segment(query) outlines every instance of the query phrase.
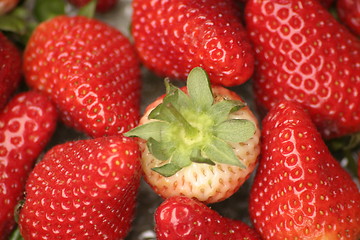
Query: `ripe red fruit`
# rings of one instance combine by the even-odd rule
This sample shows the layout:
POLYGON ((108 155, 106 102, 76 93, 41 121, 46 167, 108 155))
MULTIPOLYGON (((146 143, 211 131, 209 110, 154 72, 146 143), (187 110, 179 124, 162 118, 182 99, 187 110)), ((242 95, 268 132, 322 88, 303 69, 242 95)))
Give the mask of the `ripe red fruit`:
POLYGON ((133 217, 136 204, 136 197, 141 175, 138 146, 134 140, 115 136, 69 142, 56 146, 47 152, 42 161, 32 171, 27 182, 25 203, 20 211, 19 220, 20 231, 23 237, 28 240, 49 239, 123 239, 129 231, 133 217))
POLYGON ((59 16, 40 24, 34 31, 27 45, 24 55, 24 69, 26 80, 29 86, 44 91, 53 99, 60 111, 62 120, 67 124, 94 137, 98 137, 106 135, 117 135, 135 126, 139 119, 140 87, 140 70, 139 63, 134 50, 128 39, 116 29, 98 20, 79 16, 74 17, 64 16, 59 16))
POLYGON ((336 5, 338 14, 339 17, 342 22, 343 23, 349 27, 351 31, 360 36, 360 1, 356 0, 338 0, 336 5))
MULTIPOLYGON (((104 13, 109 11, 117 4, 117 0, 97 0, 96 9, 97 12, 104 13)), ((77 7, 82 7, 89 3, 92 0, 68 0, 69 2, 77 7)))
POLYGON ((296 101, 306 106, 313 120, 324 137, 332 138, 360 131, 360 100, 359 96, 360 86, 360 41, 353 35, 316 1, 312 0, 299 0, 295 1, 283 0, 266 1, 256 0, 249 0, 245 10, 247 26, 255 49, 257 61, 257 69, 254 77, 255 93, 258 104, 267 109, 277 105, 278 101, 284 99, 296 101))
POLYGON ((160 1, 136 0, 131 3, 133 7, 132 24, 132 32, 136 48, 143 63, 150 69, 161 76, 185 80, 189 72, 195 67, 202 67, 210 76, 212 83, 230 86, 242 84, 252 76, 254 61, 253 52, 247 34, 241 22, 240 12, 233 0, 212 0, 208 1, 200 0, 182 0, 160 1))
POLYGON ((327 239, 345 239, 358 240, 360 236, 360 192, 350 176, 332 156, 306 111, 297 103, 282 101, 271 110, 263 121, 262 140, 262 154, 250 194, 249 212, 254 225, 264 239, 310 239, 314 240, 327 239))
POLYGON ((15 95, 0 114, 0 200, 0 239, 5 239, 14 227, 14 209, 16 205, 21 198, 25 187, 25 182, 33 166, 36 159, 51 138, 56 126, 57 120, 57 113, 55 107, 46 96, 37 92, 30 91, 15 95))
POLYGON ((0 92, 0 111, 5 106, 10 97, 14 92, 17 88, 21 80, 21 67, 22 57, 20 51, 5 35, 0 32, 0 92))
POLYGON ((184 239, 191 240, 203 239, 220 240, 260 240, 260 236, 254 230, 244 223, 240 221, 227 218, 224 217, 204 204, 191 198, 177 196, 166 199, 156 210, 155 215, 155 229, 158 240, 180 240, 184 239))

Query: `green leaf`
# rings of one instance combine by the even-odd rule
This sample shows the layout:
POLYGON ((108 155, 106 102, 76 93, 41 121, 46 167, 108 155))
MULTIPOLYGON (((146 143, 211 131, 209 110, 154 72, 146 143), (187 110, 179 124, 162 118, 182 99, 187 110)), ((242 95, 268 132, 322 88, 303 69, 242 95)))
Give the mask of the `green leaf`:
POLYGON ((230 100, 223 100, 225 101, 221 101, 211 106, 208 113, 214 119, 215 123, 216 124, 220 123, 228 119, 229 114, 240 109, 246 105, 243 102, 230 100))
POLYGON ((79 9, 78 14, 76 15, 80 16, 84 16, 89 18, 93 18, 95 14, 96 10, 97 0, 91 0, 91 1, 79 9))
POLYGON ((147 145, 150 152, 153 156, 159 160, 164 161, 170 159, 171 156, 175 150, 171 143, 167 142, 159 142, 153 139, 154 138, 149 138, 147 141, 147 145))
POLYGON ((197 68, 192 69, 188 76, 187 81, 188 92, 190 97, 194 103, 195 106, 198 111, 205 111, 210 108, 213 103, 214 100, 209 80, 206 71, 199 67, 195 67, 197 68))
POLYGON ((52 1, 46 0, 37 0, 35 1, 34 10, 34 15, 38 21, 42 22, 52 18, 56 16, 63 15, 65 14, 65 1, 61 0, 50 0, 52 1))
POLYGON ((167 92, 166 96, 164 97, 163 101, 165 104, 170 103, 179 110, 184 107, 186 108, 191 106, 190 97, 181 90, 169 82, 167 82, 167 85, 169 86, 166 86, 167 92))
POLYGON ((177 149, 173 154, 171 158, 170 162, 180 167, 181 169, 190 165, 191 165, 190 155, 191 154, 183 149, 177 149))
POLYGON ((10 237, 9 240, 23 240, 23 237, 21 236, 19 227, 17 227, 13 232, 10 237))
POLYGON ((10 15, 3 15, 1 16, 0 17, 0 30, 3 31, 7 31, 19 34, 21 35, 25 34, 26 30, 26 25, 24 20, 16 16, 10 15))
POLYGON ((235 154, 231 146, 222 140, 214 137, 211 143, 207 145, 203 148, 203 150, 207 157, 213 161, 213 162, 232 165, 242 167, 240 168, 245 168, 245 165, 242 163, 240 161, 235 154))
POLYGON ((154 140, 158 141, 162 141, 163 137, 163 135, 167 130, 169 128, 169 124, 165 122, 161 121, 153 121, 148 123, 147 123, 134 128, 124 134, 124 136, 131 137, 138 137, 147 140, 150 138, 156 139, 154 140))
POLYGON ((171 122, 172 122, 176 119, 168 108, 166 107, 164 103, 161 103, 153 109, 150 113, 148 117, 150 119, 162 120, 170 123, 171 122))
POLYGON ((215 163, 208 158, 203 157, 201 154, 201 153, 200 149, 194 149, 190 157, 190 160, 195 163, 202 163, 211 165, 215 165, 215 163))
POLYGON ((181 170, 181 168, 175 164, 171 163, 168 163, 159 167, 152 168, 152 170, 160 174, 165 177, 170 177, 180 170, 181 170))
POLYGON ((214 135, 223 140, 231 142, 245 142, 251 138, 254 134, 256 129, 254 123, 248 120, 244 119, 232 119, 223 122, 218 125, 214 127, 214 135))

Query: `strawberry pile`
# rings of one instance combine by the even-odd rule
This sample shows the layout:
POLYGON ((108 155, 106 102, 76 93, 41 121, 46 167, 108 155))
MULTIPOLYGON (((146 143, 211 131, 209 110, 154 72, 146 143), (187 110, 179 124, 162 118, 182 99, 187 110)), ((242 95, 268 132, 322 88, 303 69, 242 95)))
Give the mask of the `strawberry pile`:
POLYGON ((180 239, 243 240, 323 239, 360 240, 360 30, 360 1, 352 0, 134 0, 127 4, 111 0, 53 0, 11 1, 0 3, 0 240, 79 239, 143 239, 176 240, 180 239), (111 24, 107 17, 125 8, 132 12, 124 17, 129 33, 119 29, 124 23, 111 24))

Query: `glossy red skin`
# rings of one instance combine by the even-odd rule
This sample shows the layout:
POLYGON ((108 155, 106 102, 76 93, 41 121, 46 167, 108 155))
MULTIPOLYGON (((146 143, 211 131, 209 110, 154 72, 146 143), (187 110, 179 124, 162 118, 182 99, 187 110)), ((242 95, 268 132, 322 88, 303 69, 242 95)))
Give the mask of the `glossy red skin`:
POLYGON ((116 29, 98 20, 81 17, 58 16, 41 24, 36 28, 29 41, 24 54, 24 72, 28 85, 47 93, 53 99, 60 111, 62 120, 68 125, 93 137, 99 137, 107 135, 118 135, 136 126, 139 120, 140 102, 140 66, 134 48, 126 37, 116 29))
POLYGON ((337 9, 338 15, 341 21, 350 28, 351 31, 359 36, 360 36, 360 1, 356 0, 338 0, 337 3, 337 9))
POLYGON ((16 205, 21 198, 25 187, 25 182, 37 158, 51 138, 56 127, 57 119, 58 114, 54 105, 45 95, 33 91, 29 91, 15 95, 0 114, 0 184, 1 188, 0 195, 0 227, 0 239, 5 239, 11 231, 15 225, 14 216, 14 209, 16 205))
POLYGON ((18 87, 21 80, 21 67, 22 57, 20 51, 4 34, 0 32, 0 92, 0 110, 3 109, 11 96, 18 87))
POLYGON ((360 41, 330 15, 316 0, 298 0, 294 1, 284 0, 265 1, 257 0, 250 0, 246 7, 246 22, 256 52, 257 66, 254 77, 255 95, 259 105, 267 110, 276 105, 278 101, 283 99, 296 101, 306 106, 313 120, 325 138, 332 138, 360 131, 360 100, 359 96, 360 86, 360 41), (271 9, 279 9, 277 13, 271 9))
POLYGON ((202 67, 209 75, 212 83, 227 86, 240 85, 249 79, 253 72, 254 62, 253 51, 247 34, 241 22, 240 11, 232 0, 212 0, 208 1, 190 0, 153 1, 143 0, 136 0, 131 3, 133 8, 132 23, 132 33, 137 51, 143 63, 158 75, 171 78, 184 80, 193 67, 202 67))
POLYGON ((314 240, 323 239, 347 239, 358 240, 360 236, 360 192, 350 175, 346 172, 332 156, 305 110, 296 103, 281 101, 279 105, 271 109, 263 121, 261 157, 259 163, 250 194, 249 210, 254 226, 261 234, 263 239, 310 239, 314 240))
POLYGON ((69 142, 56 146, 47 152, 43 159, 34 169, 29 177, 26 187, 26 196, 25 203, 20 212, 19 223, 21 233, 25 240, 52 239, 124 239, 130 229, 136 204, 136 197, 141 177, 140 169, 138 144, 132 139, 115 136, 69 142))
MULTIPOLYGON (((97 0, 96 11, 101 13, 105 13, 109 11, 113 8, 114 8, 117 3, 117 0, 97 0)), ((92 0, 68 0, 70 3, 78 7, 82 7, 89 3, 92 0)))
POLYGON ((244 223, 240 221, 227 218, 224 217, 201 202, 185 197, 176 196, 167 199, 156 209, 155 216, 155 229, 158 240, 180 240, 184 239, 191 240, 205 239, 218 240, 260 240, 259 235, 254 230, 244 223))

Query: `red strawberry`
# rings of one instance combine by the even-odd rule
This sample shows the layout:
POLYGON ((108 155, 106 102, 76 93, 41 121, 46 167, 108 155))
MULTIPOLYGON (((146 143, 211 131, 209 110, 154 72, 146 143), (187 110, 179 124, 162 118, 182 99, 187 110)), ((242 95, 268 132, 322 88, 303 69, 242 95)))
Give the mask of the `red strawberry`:
POLYGON ((21 78, 21 54, 19 49, 4 35, 0 31, 0 111, 5 106, 8 100, 13 93, 17 88, 20 82, 21 78))
POLYGON ((35 167, 28 180, 26 187, 26 196, 25 203, 20 211, 19 223, 21 233, 25 240, 37 239, 123 239, 127 234, 130 228, 136 203, 136 197, 140 179, 140 169, 138 145, 134 140, 122 137, 113 136, 65 143, 54 147, 46 154, 41 162, 35 167))
MULTIPOLYGON (((108 12, 109 11, 117 4, 117 0, 97 0, 96 7, 96 11, 102 13, 108 12)), ((89 3, 92 0, 68 0, 69 2, 77 7, 82 7, 89 3)))
POLYGON ((206 203, 219 202, 229 197, 238 190, 241 185, 246 181, 256 165, 259 152, 259 144, 260 132, 256 118, 246 104, 236 93, 219 86, 211 87, 205 71, 200 68, 195 68, 189 74, 187 88, 179 89, 167 82, 167 95, 161 97, 147 107, 138 127, 129 131, 124 135, 140 137, 140 148, 142 152, 141 161, 145 179, 157 194, 165 198, 179 195, 197 199, 206 203))
POLYGON ((355 34, 360 35, 360 1, 358 0, 338 0, 336 5, 337 9, 338 15, 341 21, 351 29, 355 34))
POLYGON ((22 196, 24 189, 26 180, 34 164, 35 160, 43 149, 50 139, 55 129, 57 120, 57 114, 55 106, 50 102, 46 96, 37 92, 30 91, 18 94, 12 98, 5 108, 0 114, 0 182, 0 187, 0 239, 5 239, 11 231, 15 224, 14 217, 14 208, 22 196))
POLYGON ((62 120, 69 125, 94 137, 119 134, 135 126, 139 119, 140 85, 140 72, 139 63, 134 50, 128 39, 116 29, 98 20, 81 17, 58 16, 39 25, 35 30, 29 41, 24 54, 24 70, 27 83, 32 87, 47 92, 60 109, 62 120))
POLYGON ((19 2, 19 0, 1 0, 0 3, 0 15, 2 15, 10 11, 16 7, 16 6, 19 2))
POLYGON ((241 23, 240 12, 233 0, 212 0, 208 1, 200 0, 181 0, 161 1, 133 0, 132 32, 137 50, 144 64, 158 75, 185 80, 191 69, 199 66, 206 70, 210 76, 213 83, 228 86, 243 84, 253 74, 253 52, 246 32, 241 23))
POLYGON ((261 157, 250 195, 250 213, 254 226, 261 234, 264 239, 309 239, 313 240, 328 239, 345 239, 358 240, 360 236, 360 192, 350 176, 331 155, 310 117, 301 106, 292 102, 282 101, 272 109, 263 121, 261 157))
POLYGON ((180 240, 185 239, 189 240, 193 239, 230 240, 260 240, 259 236, 254 230, 244 223, 240 221, 227 218, 224 217, 204 204, 198 201, 185 197, 178 196, 167 199, 156 209, 155 218, 156 227, 155 228, 158 240, 180 240))
POLYGON ((282 99, 293 100, 306 106, 313 120, 324 137, 329 138, 352 133, 360 130, 360 100, 359 96, 360 86, 360 41, 354 36, 342 25, 335 20, 330 13, 321 6, 316 0, 276 0, 272 1, 250 0, 245 8, 247 26, 256 51, 257 68, 254 80, 256 98, 260 105, 268 109, 282 99))

